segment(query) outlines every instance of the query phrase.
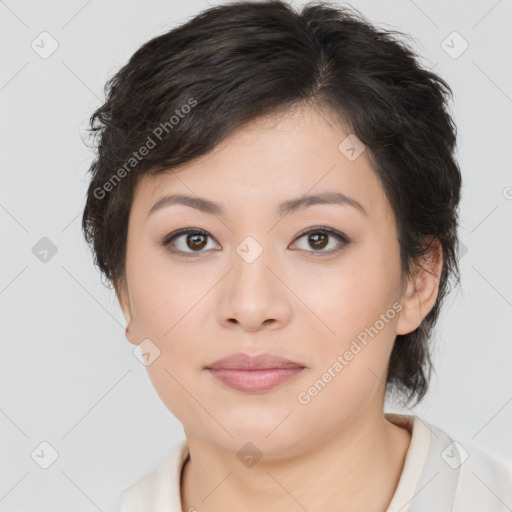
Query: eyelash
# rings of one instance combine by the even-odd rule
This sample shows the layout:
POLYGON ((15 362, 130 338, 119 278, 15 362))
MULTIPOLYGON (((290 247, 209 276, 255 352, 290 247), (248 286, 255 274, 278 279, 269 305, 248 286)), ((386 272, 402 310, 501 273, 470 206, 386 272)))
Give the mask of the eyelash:
MULTIPOLYGON (((338 252, 346 246, 351 243, 351 240, 344 234, 327 227, 314 227, 304 230, 298 234, 295 240, 297 240, 311 233, 321 233, 329 235, 333 237, 342 243, 341 247, 327 251, 307 251, 311 257, 320 257, 334 254, 338 252)), ((183 228, 174 232, 167 236, 161 241, 161 245, 165 247, 170 253, 186 257, 198 257, 203 252, 208 252, 206 251, 195 251, 189 252, 170 249, 169 247, 173 241, 184 234, 201 235, 212 237, 209 233, 203 230, 196 228, 183 228)))

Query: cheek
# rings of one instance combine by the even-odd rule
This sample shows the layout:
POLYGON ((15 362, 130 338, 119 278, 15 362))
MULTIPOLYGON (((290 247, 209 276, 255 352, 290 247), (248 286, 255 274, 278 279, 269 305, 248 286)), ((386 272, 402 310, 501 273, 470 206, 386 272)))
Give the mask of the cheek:
POLYGON ((194 268, 173 264, 165 254, 157 254, 161 251, 152 250, 140 254, 137 260, 134 259, 131 267, 127 266, 128 280, 130 284, 130 291, 137 327, 141 335, 148 337, 154 336, 163 339, 169 338, 187 323, 187 316, 199 302, 206 292, 205 281, 194 268))
POLYGON ((208 403, 207 411, 217 412, 217 408, 204 400, 204 394, 198 389, 198 377, 195 371, 190 368, 189 363, 194 357, 193 353, 186 354, 182 351, 188 347, 180 347, 175 344, 161 352, 161 356, 146 368, 153 387, 164 405, 184 427, 194 430, 202 429, 208 432, 211 428, 212 419, 200 404, 208 403))
POLYGON ((294 287, 294 291, 301 300, 300 304, 305 304, 304 312, 310 320, 318 324, 318 329, 322 331, 327 344, 336 344, 354 338, 367 327, 375 324, 392 306, 396 300, 399 275, 397 265, 369 250, 358 250, 332 265, 322 267, 313 265, 308 269, 304 269, 294 287))
POLYGON ((390 293, 390 300, 384 300, 385 294, 379 294, 373 280, 345 280, 345 287, 341 290, 330 289, 329 298, 323 311, 319 313, 335 334, 330 332, 320 337, 316 347, 315 365, 300 390, 303 398, 297 397, 300 410, 311 417, 325 417, 325 411, 329 411, 330 420, 325 420, 331 425, 342 423, 357 415, 362 408, 380 398, 380 391, 385 384, 387 368, 396 333, 395 327, 398 315, 390 293))
POLYGON ((400 308, 396 293, 399 277, 399 262, 368 243, 366 247, 360 247, 339 263, 316 273, 305 273, 297 293, 309 307, 305 312, 318 326, 320 342, 316 343, 315 374, 311 379, 329 380, 329 392, 324 394, 325 398, 348 402, 361 399, 371 391, 385 373, 396 334, 396 325, 400 308), (343 356, 342 371, 336 372, 334 367, 338 356, 343 356), (321 376, 330 370, 337 377, 321 376), (345 394, 350 389, 351 397, 345 394))
POLYGON ((187 404, 191 397, 184 391, 184 387, 189 390, 193 389, 194 383, 188 381, 202 361, 197 357, 201 353, 201 326, 194 319, 201 305, 199 303, 207 290, 204 279, 191 268, 185 274, 182 266, 174 264, 153 249, 153 251, 141 251, 127 262, 127 269, 129 288, 133 309, 135 328, 141 341, 147 337, 154 342, 160 351, 159 355, 146 369, 155 389, 169 409, 182 415, 184 411, 179 411, 180 403, 187 404))

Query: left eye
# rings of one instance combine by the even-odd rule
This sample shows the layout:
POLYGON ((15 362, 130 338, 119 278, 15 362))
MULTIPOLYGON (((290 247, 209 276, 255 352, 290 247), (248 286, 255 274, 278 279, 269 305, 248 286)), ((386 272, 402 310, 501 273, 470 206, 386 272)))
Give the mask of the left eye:
MULTIPOLYGON (((185 256, 195 256, 207 248, 208 240, 211 236, 208 232, 197 229, 184 228, 173 233, 164 239, 162 242, 169 252, 185 256)), ((309 247, 315 250, 302 249, 313 253, 330 254, 336 252, 344 246, 349 244, 350 240, 344 234, 329 228, 311 228, 299 234, 295 240, 306 238, 309 247), (335 247, 328 250, 324 250, 329 244, 330 237, 335 239, 341 247, 335 247)))
MULTIPOLYGON (((334 253, 341 249, 341 247, 323 251, 328 244, 329 237, 336 239, 341 246, 347 245, 350 241, 345 235, 329 228, 312 228, 300 234, 296 239, 299 240, 306 237, 307 244, 314 249, 313 253, 328 254, 334 253)), ((306 248, 305 250, 310 250, 306 248)))

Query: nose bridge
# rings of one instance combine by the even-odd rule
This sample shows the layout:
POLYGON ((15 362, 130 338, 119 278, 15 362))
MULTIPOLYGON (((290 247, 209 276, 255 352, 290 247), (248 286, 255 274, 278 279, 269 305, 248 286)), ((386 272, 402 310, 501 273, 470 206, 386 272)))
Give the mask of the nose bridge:
POLYGON ((259 241, 255 235, 248 235, 234 249, 232 260, 232 270, 224 284, 228 288, 223 290, 220 310, 220 321, 233 323, 234 320, 248 330, 256 330, 269 320, 281 324, 287 321, 290 311, 287 297, 281 283, 274 275, 276 264, 276 259, 271 247, 259 241))
POLYGON ((272 248, 264 241, 268 241, 268 237, 264 237, 260 235, 247 235, 235 248, 233 259, 234 270, 232 278, 236 283, 250 288, 249 293, 253 294, 258 290, 263 292, 268 283, 267 283, 270 272, 267 266, 272 266, 272 248))

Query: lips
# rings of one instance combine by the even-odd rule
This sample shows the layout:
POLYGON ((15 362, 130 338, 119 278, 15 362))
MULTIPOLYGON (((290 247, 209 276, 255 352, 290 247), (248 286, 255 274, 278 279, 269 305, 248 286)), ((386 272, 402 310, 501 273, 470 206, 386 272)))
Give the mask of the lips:
POLYGON ((242 353, 236 353, 218 360, 205 368, 214 370, 223 369, 255 370, 276 369, 305 368, 305 365, 273 354, 266 353, 252 356, 242 353))
POLYGON ((269 390, 292 379, 303 371, 306 367, 300 363, 272 354, 262 354, 254 356, 250 356, 242 353, 237 353, 219 360, 204 368, 219 381, 231 388, 239 391, 250 392, 261 392, 269 390))

